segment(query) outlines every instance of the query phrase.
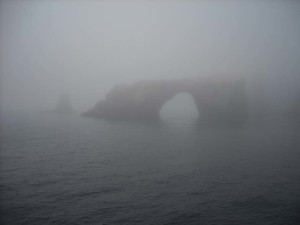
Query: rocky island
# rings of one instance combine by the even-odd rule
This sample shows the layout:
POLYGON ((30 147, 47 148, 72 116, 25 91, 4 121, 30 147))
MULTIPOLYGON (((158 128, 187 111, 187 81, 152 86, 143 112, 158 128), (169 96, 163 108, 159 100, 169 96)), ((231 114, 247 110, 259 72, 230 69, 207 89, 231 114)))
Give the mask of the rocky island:
POLYGON ((171 99, 178 93, 189 93, 193 98, 199 112, 200 116, 199 120, 203 123, 208 124, 214 123, 221 124, 231 124, 240 125, 245 123, 247 119, 247 103, 245 85, 244 80, 240 79, 227 79, 196 78, 194 79, 154 80, 150 81, 141 81, 131 84, 124 84, 115 86, 109 91, 104 100, 99 101, 95 106, 83 114, 84 116, 114 120, 155 120, 159 119, 159 113, 164 104, 171 99))

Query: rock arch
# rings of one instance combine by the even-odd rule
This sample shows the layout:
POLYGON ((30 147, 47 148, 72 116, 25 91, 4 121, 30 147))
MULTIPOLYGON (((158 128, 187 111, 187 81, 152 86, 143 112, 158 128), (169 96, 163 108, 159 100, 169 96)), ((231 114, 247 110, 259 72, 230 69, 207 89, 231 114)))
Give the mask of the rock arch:
POLYGON ((192 95, 199 112, 201 111, 200 121, 207 124, 245 124, 247 116, 247 104, 244 81, 240 79, 196 79, 166 80, 141 81, 126 85, 118 85, 111 89, 104 100, 97 103, 94 107, 82 115, 99 118, 118 120, 155 120, 159 119, 159 112, 164 104, 177 94, 183 92, 188 93, 192 95))
POLYGON ((200 113, 198 108, 192 95, 186 92, 179 92, 163 105, 159 112, 160 118, 163 119, 169 120, 170 119, 177 119, 182 120, 193 121, 199 119, 200 113))

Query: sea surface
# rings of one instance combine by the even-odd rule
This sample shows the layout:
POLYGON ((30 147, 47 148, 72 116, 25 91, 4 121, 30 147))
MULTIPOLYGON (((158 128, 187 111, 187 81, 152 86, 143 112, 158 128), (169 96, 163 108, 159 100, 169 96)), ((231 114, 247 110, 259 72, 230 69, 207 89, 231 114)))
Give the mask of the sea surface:
POLYGON ((6 225, 46 225, 50 224, 65 225, 89 224, 106 225, 114 224, 129 225, 133 224, 144 225, 188 225, 193 224, 214 225, 246 225, 250 224, 269 225, 300 225, 300 139, 299 130, 286 125, 267 127, 251 127, 243 129, 203 128, 194 122, 182 120, 172 120, 155 123, 112 122, 82 117, 78 115, 63 115, 47 113, 1 113, 1 224, 6 225))

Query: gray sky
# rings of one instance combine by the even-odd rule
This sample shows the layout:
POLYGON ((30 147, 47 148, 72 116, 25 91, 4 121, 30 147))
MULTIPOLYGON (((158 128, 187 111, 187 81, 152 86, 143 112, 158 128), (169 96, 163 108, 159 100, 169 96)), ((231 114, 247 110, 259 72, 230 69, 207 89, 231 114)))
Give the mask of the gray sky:
POLYGON ((1 108, 42 110, 51 109, 62 92, 69 92, 75 108, 83 111, 94 105, 115 84, 146 79, 181 78, 222 73, 229 74, 264 75, 272 79, 274 87, 294 87, 300 75, 300 1, 294 1, 97 1, 1 1, 0 26, 1 68, 1 108))

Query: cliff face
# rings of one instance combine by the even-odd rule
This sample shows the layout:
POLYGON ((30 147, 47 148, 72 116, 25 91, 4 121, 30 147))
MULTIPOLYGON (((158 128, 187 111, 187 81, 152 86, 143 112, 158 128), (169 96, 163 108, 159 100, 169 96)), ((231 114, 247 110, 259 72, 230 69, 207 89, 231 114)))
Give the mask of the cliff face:
POLYGON ((159 113, 163 105, 169 100, 177 94, 181 92, 185 92, 192 95, 199 111, 201 111, 200 118, 201 122, 206 123, 234 123, 241 124, 245 122, 247 115, 246 108, 247 104, 246 100, 244 83, 240 80, 224 80, 220 79, 216 80, 208 79, 183 79, 181 80, 142 81, 129 85, 122 85, 116 86, 107 94, 105 99, 97 103, 95 107, 83 114, 85 116, 117 120, 152 120, 159 119, 159 113))

